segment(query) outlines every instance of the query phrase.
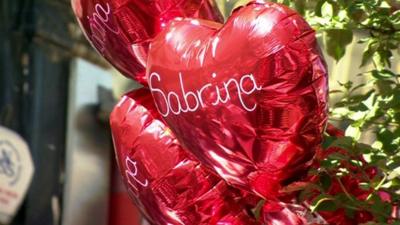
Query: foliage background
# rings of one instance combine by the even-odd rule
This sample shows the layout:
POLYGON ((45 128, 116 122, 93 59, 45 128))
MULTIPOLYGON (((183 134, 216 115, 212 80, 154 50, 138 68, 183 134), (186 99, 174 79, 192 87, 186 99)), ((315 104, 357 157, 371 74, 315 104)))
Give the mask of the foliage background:
MULTIPOLYGON (((312 198, 311 210, 321 212, 337 212, 341 210, 348 219, 354 218, 360 212, 368 212, 372 217, 362 221, 362 224, 400 224, 394 217, 392 205, 398 205, 400 200, 400 64, 399 56, 400 50, 400 0, 274 0, 277 2, 285 4, 302 14, 316 31, 322 48, 325 54, 330 73, 330 123, 340 127, 345 130, 345 137, 334 137, 327 135, 325 139, 324 148, 340 147, 344 151, 336 152, 321 160, 319 168, 311 170, 310 174, 318 175, 316 185, 305 185, 301 187, 300 201, 308 198, 307 194, 317 191, 319 196, 312 198), (350 187, 354 190, 348 190, 344 180, 356 180, 358 187, 350 187), (339 183, 341 191, 334 194, 330 192, 334 182, 339 183), (361 197, 355 193, 354 189, 367 191, 368 195, 361 197)), ((216 0, 226 19, 233 9, 249 2, 248 0, 216 0)))

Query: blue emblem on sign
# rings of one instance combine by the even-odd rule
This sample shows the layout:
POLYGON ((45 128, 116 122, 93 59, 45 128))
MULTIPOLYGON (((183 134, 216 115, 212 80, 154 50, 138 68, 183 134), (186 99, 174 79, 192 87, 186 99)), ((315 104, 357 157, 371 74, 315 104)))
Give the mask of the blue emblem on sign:
POLYGON ((20 157, 18 152, 14 146, 9 142, 4 140, 0 140, 0 176, 5 178, 9 184, 11 186, 15 185, 19 179, 20 175, 21 169, 20 157))

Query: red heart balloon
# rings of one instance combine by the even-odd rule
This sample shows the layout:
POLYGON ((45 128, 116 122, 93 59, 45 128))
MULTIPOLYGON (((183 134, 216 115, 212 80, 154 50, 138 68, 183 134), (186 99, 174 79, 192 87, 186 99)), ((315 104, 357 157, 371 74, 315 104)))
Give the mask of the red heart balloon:
POLYGON ((176 19, 158 35, 154 38, 149 51, 148 68, 148 82, 159 111, 182 144, 193 153, 203 163, 216 172, 230 184, 256 193, 265 198, 274 198, 280 186, 292 181, 296 176, 307 168, 321 142, 327 115, 327 72, 323 57, 319 50, 314 32, 300 15, 286 7, 275 3, 251 3, 233 13, 225 25, 196 19, 176 19))
POLYGON ((144 89, 126 94, 111 113, 111 126, 119 167, 124 180, 133 199, 152 224, 159 225, 169 224, 174 225, 197 224, 206 225, 215 224, 238 225, 256 225, 255 220, 246 214, 244 209, 238 202, 240 198, 235 190, 227 186, 225 182, 218 177, 210 173, 197 161, 192 159, 180 145, 158 114, 149 91, 144 89))
POLYGON ((143 84, 146 84, 145 71, 145 65, 147 57, 148 46, 151 39, 156 34, 172 19, 176 17, 189 17, 200 18, 218 21, 222 21, 222 18, 213 0, 110 0, 71 0, 73 9, 81 27, 93 47, 121 72, 128 77, 132 78, 143 84))

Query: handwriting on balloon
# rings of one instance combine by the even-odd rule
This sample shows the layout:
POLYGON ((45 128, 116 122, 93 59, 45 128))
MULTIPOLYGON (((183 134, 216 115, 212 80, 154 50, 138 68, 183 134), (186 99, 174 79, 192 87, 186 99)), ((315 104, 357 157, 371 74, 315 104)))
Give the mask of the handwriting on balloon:
POLYGON ((107 32, 111 32, 115 34, 119 34, 119 32, 120 32, 118 27, 113 25, 112 15, 110 6, 107 2, 105 7, 104 7, 100 4, 96 4, 95 7, 95 11, 92 16, 92 17, 87 16, 88 21, 89 19, 90 28, 92 32, 90 36, 91 41, 100 52, 104 52, 107 32))
MULTIPOLYGON (((167 117, 171 113, 178 115, 181 113, 194 112, 201 108, 203 108, 207 105, 204 101, 204 91, 215 91, 216 97, 214 101, 210 103, 213 106, 226 103, 233 97, 234 93, 231 93, 230 90, 235 90, 241 106, 246 110, 250 112, 256 110, 257 104, 250 105, 246 101, 245 97, 251 95, 255 92, 261 90, 263 86, 258 86, 254 77, 253 74, 245 74, 238 79, 232 78, 224 82, 220 86, 209 83, 203 85, 200 89, 193 91, 189 91, 185 90, 184 81, 183 83, 182 73, 179 73, 180 87, 181 93, 179 94, 173 91, 166 93, 161 88, 155 88, 153 82, 155 81, 162 82, 160 74, 154 72, 150 74, 149 81, 149 86, 153 95, 159 94, 167 109, 163 110, 158 104, 157 107, 159 112, 163 117, 167 117), (245 82, 250 82, 251 87, 247 89, 245 87, 245 82), (173 101, 177 103, 175 107, 171 104, 173 101), (191 105, 189 102, 189 98, 193 100, 191 105), (223 97, 222 91, 225 92, 223 97)), ((216 78, 217 74, 213 73, 211 77, 216 78)))
POLYGON ((139 177, 139 173, 137 165, 137 162, 127 157, 125 161, 126 167, 125 173, 127 178, 127 183, 128 181, 129 186, 135 190, 135 195, 137 194, 139 190, 139 186, 143 187, 147 187, 149 183, 147 179, 140 179, 139 177))

